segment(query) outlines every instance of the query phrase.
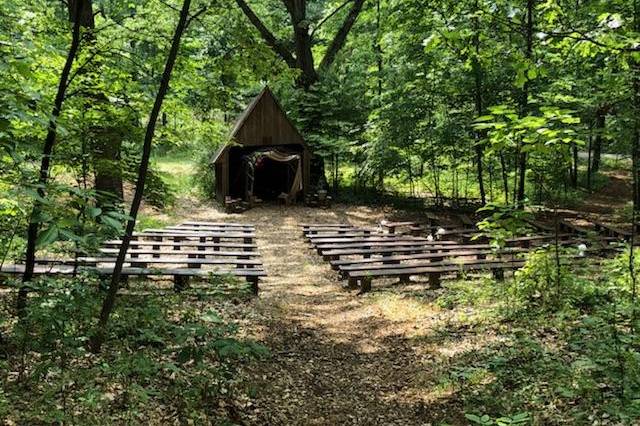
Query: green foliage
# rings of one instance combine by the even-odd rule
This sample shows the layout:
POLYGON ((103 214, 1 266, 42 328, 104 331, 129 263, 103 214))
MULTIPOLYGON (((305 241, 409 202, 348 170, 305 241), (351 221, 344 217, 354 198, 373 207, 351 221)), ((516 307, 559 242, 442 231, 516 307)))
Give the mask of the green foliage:
POLYGON ((484 219, 477 224, 478 228, 482 233, 478 235, 484 236, 490 239, 493 246, 497 249, 504 247, 507 239, 523 235, 532 229, 527 224, 526 219, 531 219, 531 213, 517 206, 513 206, 490 203, 479 209, 478 213, 487 215, 484 219))
POLYGON ((269 355, 267 350, 255 342, 239 340, 235 336, 237 327, 222 316, 219 310, 224 300, 201 295, 166 295, 122 296, 110 323, 108 342, 100 357, 90 355, 85 348, 99 309, 101 300, 97 279, 81 276, 72 280, 43 279, 35 284, 35 294, 30 301, 27 316, 14 326, 8 338, 11 350, 1 374, 0 415, 17 423, 47 422, 96 423, 156 421, 173 417, 196 422, 210 422, 224 417, 223 401, 237 391, 236 365, 243 360, 269 355), (23 398, 23 392, 27 387, 29 398, 23 398))

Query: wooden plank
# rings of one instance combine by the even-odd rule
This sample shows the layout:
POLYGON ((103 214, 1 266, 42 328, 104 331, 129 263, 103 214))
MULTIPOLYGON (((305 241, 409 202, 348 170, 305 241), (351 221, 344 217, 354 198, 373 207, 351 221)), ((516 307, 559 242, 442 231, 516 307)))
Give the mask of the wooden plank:
POLYGON ((236 227, 255 227, 255 224, 238 223, 226 222, 218 222, 196 221, 185 221, 176 226, 210 226, 231 227, 229 228, 236 227))
POLYGON ((599 221, 587 219, 592 222, 596 231, 607 236, 620 238, 626 240, 630 238, 632 234, 631 232, 608 224, 603 223, 599 221))
POLYGON ((382 235, 368 236, 335 237, 314 237, 309 239, 310 243, 315 245, 337 243, 355 243, 364 242, 362 243, 381 242, 410 241, 418 243, 425 242, 432 242, 428 239, 423 237, 415 237, 402 235, 388 234, 380 234, 382 235))
MULTIPOLYGON (((173 257, 169 258, 165 257, 155 258, 143 257, 145 258, 133 258, 129 257, 125 259, 126 263, 166 264, 181 264, 204 265, 262 265, 262 261, 258 259, 248 259, 226 258, 207 259, 193 258, 186 257, 178 258, 173 257)), ((116 257, 82 257, 78 259, 78 263, 90 263, 94 264, 99 263, 116 263, 116 257)))
POLYGON ((345 223, 319 223, 307 224, 303 223, 303 224, 298 225, 303 228, 325 227, 332 227, 337 228, 347 227, 352 227, 356 226, 351 224, 345 223))
POLYGON ((538 229, 544 232, 555 232, 555 227, 551 226, 539 221, 531 219, 524 219, 525 222, 538 229))
MULTIPOLYGON (((234 251, 223 251, 201 250, 174 250, 170 251, 166 250, 134 249, 129 249, 127 252, 128 255, 151 255, 174 256, 184 256, 195 255, 205 257, 209 256, 222 257, 256 257, 261 255, 258 252, 234 251)), ((119 248, 100 248, 98 252, 106 254, 116 254, 119 252, 119 248)))
POLYGON ((324 232, 308 233, 304 235, 307 240, 317 238, 337 238, 358 237, 371 235, 375 236, 382 235, 389 235, 380 233, 376 230, 351 230, 343 232, 324 232))
POLYGON ((316 246, 316 249, 323 252, 329 250, 355 248, 353 249, 364 248, 372 248, 395 247, 411 246, 414 247, 419 246, 432 247, 440 245, 456 244, 456 242, 450 241, 422 241, 401 240, 397 241, 377 242, 344 243, 320 244, 316 246))
MULTIPOLYGON (((459 250, 443 251, 435 253, 430 252, 401 255, 391 255, 365 258, 333 260, 329 263, 336 269, 342 266, 361 264, 383 263, 398 262, 409 260, 434 259, 440 259, 454 257, 470 257, 474 256, 479 258, 485 256, 493 256, 498 254, 489 248, 485 249, 477 249, 459 250)), ((520 248, 498 253, 503 256, 509 256, 515 254, 528 252, 528 249, 520 248)))
MULTIPOLYGON (((159 247, 202 247, 203 249, 208 248, 240 248, 252 250, 253 249, 257 249, 257 245, 253 243, 216 242, 202 242, 190 240, 183 240, 178 242, 164 241, 131 241, 130 247, 142 247, 149 246, 153 247, 157 246, 159 251, 159 247)), ((120 240, 107 240, 102 244, 106 247, 118 247, 123 242, 120 240)))
POLYGON ((255 238, 255 233, 251 232, 244 233, 242 232, 211 232, 168 230, 154 229, 152 230, 147 230, 140 232, 134 232, 133 236, 138 238, 143 237, 148 238, 153 237, 170 238, 174 237, 185 238, 219 238, 234 239, 255 238))
POLYGON ((561 231, 568 232, 572 232, 580 234, 589 234, 591 231, 583 227, 574 224, 563 219, 564 220, 560 220, 558 225, 561 231))
POLYGON ((495 269, 516 269, 523 266, 525 262, 524 260, 511 262, 493 263, 458 265, 436 266, 424 266, 412 268, 407 268, 385 269, 370 271, 354 271, 348 274, 350 278, 375 277, 393 277, 419 275, 423 275, 431 273, 442 273, 464 271, 495 269))
POLYGON ((471 259, 455 261, 453 260, 445 260, 434 262, 429 262, 419 261, 411 263, 387 264, 377 265, 365 264, 345 265, 340 267, 340 271, 345 273, 358 272, 362 271, 374 273, 378 271, 395 270, 413 269, 425 267, 433 268, 448 267, 453 267, 480 266, 484 265, 490 268, 496 264, 510 264, 514 263, 521 264, 526 260, 519 258, 517 259, 471 259))
MULTIPOLYGON (((174 276, 178 275, 183 276, 206 277, 211 274, 216 275, 231 275, 245 277, 262 277, 266 276, 266 272, 262 269, 252 268, 233 268, 209 270, 205 269, 183 268, 152 268, 124 267, 121 274, 128 276, 174 276)), ((33 273, 39 275, 45 274, 60 275, 69 275, 73 273, 73 266, 68 266, 37 267, 33 273)), ((79 266, 78 272, 94 272, 103 275, 109 275, 113 273, 113 267, 87 267, 79 266)), ((4 265, 0 271, 0 273, 9 274, 20 274, 24 273, 24 265, 4 265)))
MULTIPOLYGON (((336 257, 358 255, 368 256, 378 254, 385 255, 383 254, 402 253, 418 253, 440 251, 446 247, 450 247, 445 245, 428 245, 420 244, 414 246, 392 247, 360 248, 335 249, 331 250, 323 251, 322 255, 327 258, 336 257)), ((461 247, 460 245, 450 246, 453 247, 461 247)), ((490 247, 487 243, 486 247, 490 247)))
POLYGON ((174 231, 207 232, 255 232, 255 227, 232 227, 234 228, 226 227, 214 227, 204 226, 200 227, 192 226, 170 226, 163 228, 163 230, 174 231))

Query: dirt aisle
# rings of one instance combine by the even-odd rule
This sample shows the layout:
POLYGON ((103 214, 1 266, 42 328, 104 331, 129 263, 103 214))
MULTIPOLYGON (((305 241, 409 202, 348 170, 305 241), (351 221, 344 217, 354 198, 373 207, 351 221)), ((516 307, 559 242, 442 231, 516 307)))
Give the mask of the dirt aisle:
POLYGON ((256 222, 259 249, 269 276, 261 285, 261 294, 256 306, 261 324, 252 324, 261 331, 258 337, 272 350, 272 357, 249 372, 256 378, 257 401, 248 423, 276 425, 302 425, 365 424, 410 425, 428 424, 440 407, 425 405, 424 395, 418 395, 416 385, 424 385, 425 367, 430 363, 428 354, 416 352, 406 335, 404 322, 390 321, 381 310, 379 302, 380 294, 373 294, 362 297, 342 288, 342 284, 326 262, 312 252, 303 240, 299 224, 305 222, 346 222, 371 225, 384 216, 383 211, 357 210, 339 212, 294 208, 279 215, 260 209, 247 213, 246 220, 256 222))

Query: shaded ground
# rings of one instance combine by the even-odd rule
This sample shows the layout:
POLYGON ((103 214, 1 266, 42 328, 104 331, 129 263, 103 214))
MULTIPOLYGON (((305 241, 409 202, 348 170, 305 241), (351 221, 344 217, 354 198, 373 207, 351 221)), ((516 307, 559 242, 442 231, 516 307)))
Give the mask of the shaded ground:
MULTIPOLYGON (((265 206, 251 210, 241 215, 227 215, 210 206, 181 204, 190 219, 240 221, 257 225, 257 242, 269 276, 261 283, 261 295, 254 303, 255 313, 246 317, 241 328, 269 346, 273 356, 264 362, 249 366, 245 376, 255 384, 256 398, 251 406, 242 408, 245 423, 278 425, 373 424, 406 425, 429 424, 436 419, 445 419, 456 424, 464 423, 464 414, 447 386, 439 384, 442 374, 446 375, 447 359, 491 340, 488 336, 473 336, 448 341, 435 333, 438 329, 451 326, 451 320, 460 313, 453 311, 442 311, 431 301, 438 293, 427 289, 426 283, 397 286, 391 283, 377 285, 374 293, 362 297, 344 288, 337 275, 303 240, 299 224, 307 222, 346 222, 362 225, 375 225, 384 218, 392 217, 393 211, 363 207, 334 206, 329 210, 294 207, 265 206)), ((178 211, 174 218, 187 219, 178 211)))

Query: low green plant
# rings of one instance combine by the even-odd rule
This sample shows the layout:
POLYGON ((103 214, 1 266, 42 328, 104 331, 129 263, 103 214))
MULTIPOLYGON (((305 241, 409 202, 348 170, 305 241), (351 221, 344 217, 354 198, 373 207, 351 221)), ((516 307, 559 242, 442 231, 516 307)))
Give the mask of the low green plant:
POLYGON ((225 418, 224 404, 240 389, 236 371, 239 363, 252 358, 266 356, 269 352, 261 344, 236 338, 237 326, 222 315, 217 300, 197 294, 195 300, 189 290, 179 294, 162 294, 122 295, 112 317, 107 341, 100 356, 90 354, 85 348, 100 307, 99 279, 84 275, 68 280, 43 278, 35 283, 25 318, 12 326, 8 338, 10 350, 0 377, 0 414, 6 419, 18 424, 39 423, 68 423, 73 424, 162 422, 172 418, 195 423, 213 423, 225 418))

